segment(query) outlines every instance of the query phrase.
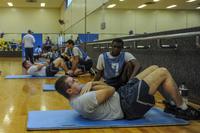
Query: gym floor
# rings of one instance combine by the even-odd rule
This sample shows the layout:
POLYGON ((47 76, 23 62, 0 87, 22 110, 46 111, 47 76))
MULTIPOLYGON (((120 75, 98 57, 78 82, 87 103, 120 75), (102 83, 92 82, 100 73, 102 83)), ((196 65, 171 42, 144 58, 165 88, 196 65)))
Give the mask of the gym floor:
MULTIPOLYGON (((58 110, 71 109, 66 99, 60 95, 56 91, 50 92, 43 92, 42 85, 46 83, 50 84, 54 83, 56 79, 4 79, 4 76, 9 75, 20 75, 23 71, 21 66, 22 58, 0 58, 0 71, 2 71, 0 78, 0 133, 23 133, 30 132, 26 130, 27 119, 27 115, 29 111, 36 110, 58 110)), ((154 127, 127 128, 116 128, 94 129, 70 130, 63 130, 41 131, 31 131, 31 133, 61 133, 75 133, 79 132, 86 133, 84 132, 91 133, 100 133, 104 132, 109 133, 119 133, 123 132, 130 133, 141 133, 143 132, 147 133, 151 132, 154 133, 170 133, 168 132, 175 133, 200 133, 199 129, 200 125, 199 121, 191 121, 191 124, 187 126, 176 126, 154 127)), ((93 78, 89 76, 84 76, 78 78, 80 82, 84 83, 89 81, 93 78)), ((158 94, 156 94, 157 101, 156 106, 163 107, 162 103, 161 105, 162 97, 158 94)))

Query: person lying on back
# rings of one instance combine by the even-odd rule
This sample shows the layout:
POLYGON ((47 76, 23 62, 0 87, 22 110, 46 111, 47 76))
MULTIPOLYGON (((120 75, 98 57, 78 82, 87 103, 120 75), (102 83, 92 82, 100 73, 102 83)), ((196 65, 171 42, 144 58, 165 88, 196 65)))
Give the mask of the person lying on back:
POLYGON ((155 102, 154 96, 157 91, 159 86, 162 85, 163 87, 163 91, 167 92, 172 98, 176 106, 174 107, 176 111, 174 113, 177 117, 185 119, 200 119, 200 112, 189 106, 185 103, 182 97, 174 80, 169 72, 166 68, 159 67, 155 65, 146 69, 135 77, 130 79, 126 84, 127 85, 121 86, 116 92, 114 87, 108 85, 101 81, 95 81, 89 82, 83 87, 78 83, 70 76, 63 76, 56 81, 55 86, 58 93, 59 93, 69 100, 71 107, 75 110, 82 116, 85 118, 95 120, 105 120, 128 119, 137 119, 142 117, 154 106, 155 102))

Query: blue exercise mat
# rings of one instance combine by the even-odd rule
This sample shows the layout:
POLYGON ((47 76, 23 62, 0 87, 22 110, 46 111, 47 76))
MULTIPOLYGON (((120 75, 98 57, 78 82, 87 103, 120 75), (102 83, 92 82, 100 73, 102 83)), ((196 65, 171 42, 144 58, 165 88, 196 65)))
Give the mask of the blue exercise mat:
POLYGON ((39 76, 25 75, 9 75, 4 78, 6 79, 20 79, 33 78, 57 78, 63 76, 61 75, 56 75, 52 77, 43 76, 39 76))
POLYGON ((53 84, 44 84, 43 86, 43 90, 46 91, 55 91, 55 85, 53 84))
POLYGON ((28 117, 27 128, 29 130, 45 130, 64 129, 72 129, 93 128, 100 128, 121 127, 139 127, 144 126, 142 127, 149 126, 158 126, 179 125, 185 125, 189 124, 189 122, 182 119, 175 118, 173 115, 168 114, 157 108, 152 108, 145 116, 144 118, 133 120, 123 120, 105 121, 101 120, 99 121, 95 121, 82 118, 78 113, 73 110, 68 110, 48 111, 32 111, 28 113, 28 117))

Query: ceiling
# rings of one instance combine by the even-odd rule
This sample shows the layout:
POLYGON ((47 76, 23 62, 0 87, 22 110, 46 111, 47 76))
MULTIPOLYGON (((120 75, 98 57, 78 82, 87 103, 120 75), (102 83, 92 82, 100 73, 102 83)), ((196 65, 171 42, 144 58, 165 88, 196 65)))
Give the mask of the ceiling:
MULTIPOLYGON (((176 7, 171 9, 188 9, 193 10, 200 6, 200 0, 195 0, 197 1, 189 3, 185 2, 188 0, 159 0, 161 1, 157 2, 154 4, 147 5, 146 7, 142 8, 143 9, 166 9, 167 6, 174 5, 174 4, 178 6, 176 7)), ((154 0, 125 0, 122 2, 121 2, 118 0, 109 0, 108 4, 107 2, 106 5, 106 6, 110 4, 116 4, 116 6, 112 9, 138 9, 137 7, 147 2, 151 2, 154 0)))
POLYGON ((0 0, 0 7, 8 7, 7 2, 12 2, 15 8, 16 7, 29 7, 40 8, 40 3, 44 2, 45 4, 46 2, 46 8, 60 8, 63 3, 64 0, 0 0), (33 2, 26 2, 28 1, 35 1, 33 2))

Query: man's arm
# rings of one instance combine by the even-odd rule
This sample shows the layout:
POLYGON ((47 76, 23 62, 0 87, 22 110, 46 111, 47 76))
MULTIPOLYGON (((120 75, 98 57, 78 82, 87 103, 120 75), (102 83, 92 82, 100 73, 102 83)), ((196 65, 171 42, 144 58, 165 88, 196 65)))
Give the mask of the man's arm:
POLYGON ((111 86, 105 85, 97 85, 93 87, 92 86, 92 91, 93 89, 96 93, 96 97, 98 105, 99 105, 103 103, 109 99, 114 93, 115 92, 115 88, 111 86))
POLYGON ((99 85, 109 85, 107 84, 103 81, 92 81, 92 86, 99 85))
POLYGON ((79 57, 77 56, 73 56, 72 65, 72 71, 74 72, 77 68, 77 66, 79 62, 79 57))
POLYGON ((38 72, 40 70, 45 66, 47 65, 45 64, 36 64, 38 72))
MULTIPOLYGON (((100 86, 102 87, 106 86, 104 87, 109 86, 107 84, 102 81, 91 81, 93 82, 89 82, 85 84, 85 85, 81 90, 80 94, 82 95, 92 90, 95 91, 93 90, 98 90, 99 88, 97 85, 103 85, 105 86, 100 86), (93 87, 96 86, 98 87, 93 87)), ((101 89, 102 88, 100 88, 100 89, 101 89)))
POLYGON ((33 43, 35 43, 35 39, 33 35, 32 34, 33 43))
POLYGON ((134 68, 133 72, 130 78, 132 78, 136 76, 136 75, 139 71, 141 67, 139 62, 137 61, 139 60, 133 59, 129 61, 132 63, 132 64, 134 68))
POLYGON ((104 61, 103 54, 100 54, 98 58, 97 64, 96 69, 97 67, 97 73, 94 78, 94 81, 99 81, 103 75, 104 69, 104 64, 103 66, 104 62, 103 64, 104 61))
POLYGON ((103 70, 97 70, 97 73, 94 78, 94 81, 99 81, 103 75, 103 70))

